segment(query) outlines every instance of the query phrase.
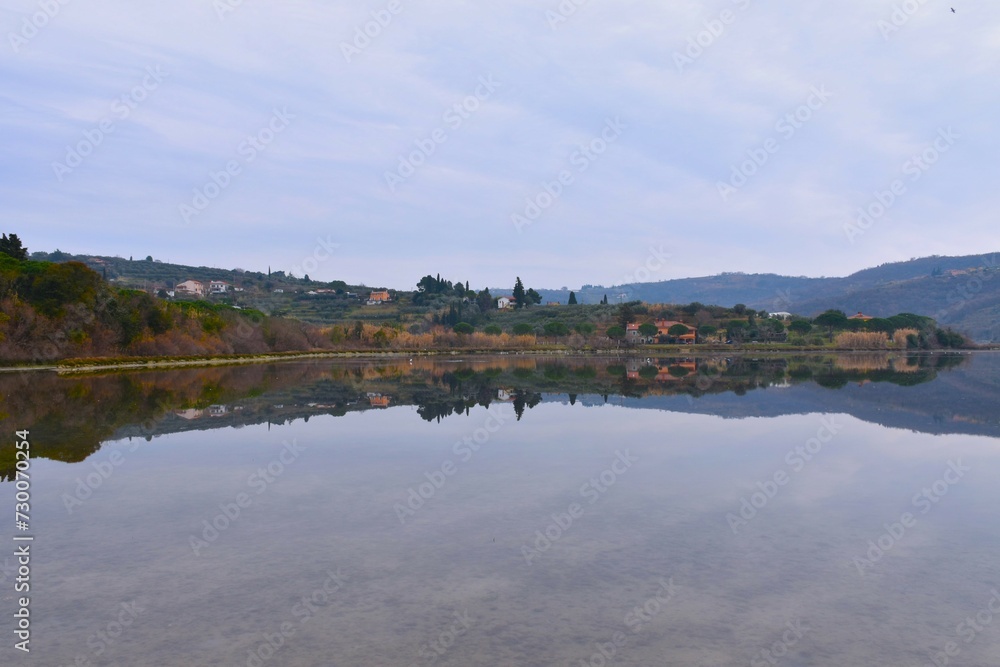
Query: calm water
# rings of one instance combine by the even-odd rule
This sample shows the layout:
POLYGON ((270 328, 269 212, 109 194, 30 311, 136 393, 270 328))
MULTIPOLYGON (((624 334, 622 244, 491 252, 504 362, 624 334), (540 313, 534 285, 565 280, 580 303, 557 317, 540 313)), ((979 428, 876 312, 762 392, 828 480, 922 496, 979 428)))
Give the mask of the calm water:
MULTIPOLYGON (((14 376, 1 378, 5 430, 32 429, 32 653, 14 652, 12 549, 2 550, 3 664, 60 665, 669 665, 934 665, 993 666, 1000 660, 1000 529, 1000 354, 949 358, 859 356, 779 359, 549 360, 506 358, 466 361, 312 363, 80 377, 14 376)), ((14 487, 0 483, 0 508, 12 515, 14 487)), ((9 472, 13 451, 1 450, 9 472)))

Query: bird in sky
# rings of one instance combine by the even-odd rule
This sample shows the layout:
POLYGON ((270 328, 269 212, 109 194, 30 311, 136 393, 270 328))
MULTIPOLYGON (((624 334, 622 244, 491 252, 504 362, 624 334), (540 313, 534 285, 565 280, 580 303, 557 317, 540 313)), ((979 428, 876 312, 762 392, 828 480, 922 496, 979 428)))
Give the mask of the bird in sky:
POLYGON ((956 13, 956 10, 953 8, 951 8, 951 12, 954 13, 956 13))

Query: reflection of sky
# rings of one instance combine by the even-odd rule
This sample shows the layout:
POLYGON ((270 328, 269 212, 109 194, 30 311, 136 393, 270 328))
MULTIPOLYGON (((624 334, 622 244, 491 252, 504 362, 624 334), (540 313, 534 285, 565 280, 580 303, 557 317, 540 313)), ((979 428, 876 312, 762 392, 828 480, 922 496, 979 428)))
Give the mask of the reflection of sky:
MULTIPOLYGON (((440 660, 440 664, 577 665, 624 626, 625 613, 657 593, 657 577, 672 576, 679 593, 639 634, 629 634, 618 664, 738 665, 748 663, 781 636, 786 622, 801 620, 811 629, 783 661, 789 665, 923 664, 929 649, 955 638, 955 624, 984 607, 1000 578, 996 562, 997 440, 970 436, 932 436, 876 426, 845 415, 832 416, 840 432, 796 474, 785 461, 786 453, 816 435, 825 416, 814 414, 740 420, 610 406, 591 408, 544 402, 515 423, 510 405, 492 407, 507 420, 467 462, 451 448, 488 422, 486 409, 428 424, 407 407, 296 422, 287 426, 253 426, 112 443, 80 465, 34 461, 35 583, 36 664, 64 664, 82 653, 95 660, 86 639, 113 620, 121 602, 136 600, 145 610, 97 665, 246 664, 248 651, 287 620, 297 632, 267 665, 408 665, 419 660, 418 651, 453 623, 453 613, 467 611, 474 622, 440 660), (905 511, 917 513, 917 524, 861 578, 851 561, 905 511), (254 502, 197 558, 188 537, 242 491, 254 502), (448 460, 458 471, 402 526, 392 507, 448 460), (791 478, 737 535, 728 527, 726 517, 778 470, 791 478), (84 504, 68 515, 61 496, 116 450, 125 460, 84 504), (574 501, 583 504, 583 516, 528 567, 520 551, 574 501), (930 512, 921 516, 911 500, 957 459, 972 469, 930 512), (305 624, 291 610, 339 566, 349 582, 305 624), (624 449, 639 459, 593 505, 581 496, 580 486, 606 469, 624 449), (283 441, 293 440, 306 448, 261 495, 247 485, 249 475, 278 457, 283 441)), ((994 629, 961 646, 963 665, 995 664, 1000 632, 994 629)), ((0 492, 6 507, 14 490, 7 484, 0 492)))

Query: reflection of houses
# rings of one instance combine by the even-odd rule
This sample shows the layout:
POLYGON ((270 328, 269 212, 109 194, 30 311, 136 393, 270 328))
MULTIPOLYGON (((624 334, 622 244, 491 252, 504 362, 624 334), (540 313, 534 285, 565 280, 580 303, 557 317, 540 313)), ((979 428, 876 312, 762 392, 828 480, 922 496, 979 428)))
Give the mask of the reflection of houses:
POLYGON ((514 401, 513 390, 508 388, 499 388, 497 391, 497 395, 496 400, 500 402, 510 402, 514 401))
POLYGON ((175 414, 183 419, 188 420, 198 419, 204 415, 204 410, 198 409, 187 409, 185 410, 176 410, 175 414))
POLYGON ((696 373, 697 369, 697 363, 693 360, 686 360, 665 366, 657 366, 658 372, 655 379, 658 381, 673 381, 680 380, 696 373))
POLYGON ((180 294, 198 296, 205 296, 205 287, 203 283, 195 280, 187 280, 175 286, 175 293, 180 294))
POLYGON ((224 405, 210 405, 207 410, 210 417, 217 417, 222 416, 228 413, 228 407, 224 405))
POLYGON ((369 399, 371 407, 381 408, 385 408, 389 407, 390 401, 390 397, 377 393, 370 392, 366 395, 369 399))

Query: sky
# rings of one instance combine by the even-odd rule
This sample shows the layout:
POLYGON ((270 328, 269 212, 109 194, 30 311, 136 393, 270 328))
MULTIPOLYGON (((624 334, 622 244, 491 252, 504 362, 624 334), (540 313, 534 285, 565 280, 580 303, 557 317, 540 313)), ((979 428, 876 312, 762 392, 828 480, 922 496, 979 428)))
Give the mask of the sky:
POLYGON ((701 2, 628 0, 469 1, 141 0, 0 0, 0 210, 4 231, 17 233, 31 250, 146 257, 184 264, 291 272, 319 279, 411 290, 422 275, 437 274, 478 287, 512 284, 515 276, 540 289, 662 280, 735 271, 831 277, 910 257, 999 251, 997 157, 1000 153, 1000 2, 844 0, 836 3, 767 3, 751 0, 701 2))

